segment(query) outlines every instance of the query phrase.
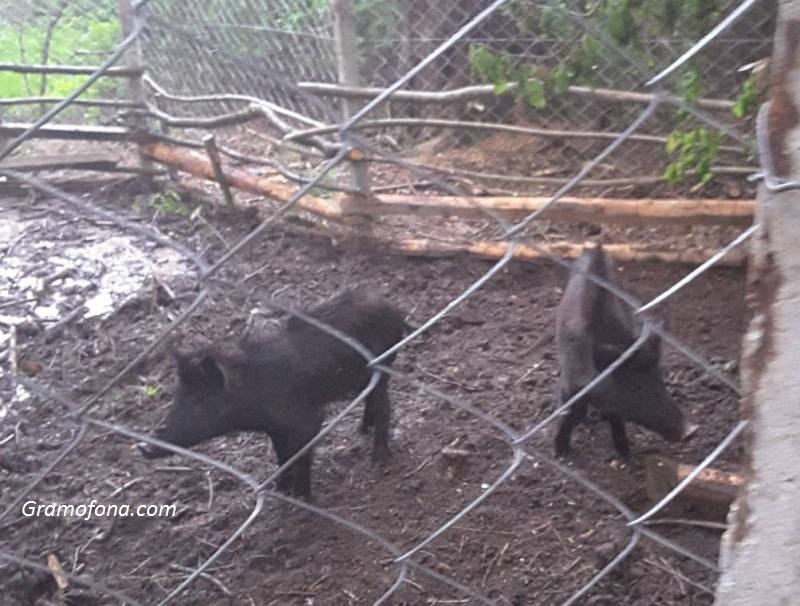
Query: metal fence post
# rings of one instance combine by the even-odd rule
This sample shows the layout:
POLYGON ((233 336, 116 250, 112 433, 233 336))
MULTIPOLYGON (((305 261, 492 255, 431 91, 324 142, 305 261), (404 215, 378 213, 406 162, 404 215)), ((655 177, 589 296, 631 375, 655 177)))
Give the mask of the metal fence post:
MULTIPOLYGON (((340 85, 354 87, 361 86, 359 71, 359 60, 355 21, 353 15, 352 0, 331 0, 331 7, 334 18, 335 39, 338 79, 340 85)), ((362 161, 357 160, 350 163, 352 171, 354 186, 363 194, 369 194, 370 190, 369 177, 366 164, 362 161)), ((343 97, 342 102, 344 116, 345 120, 358 110, 358 101, 343 97)))
MULTIPOLYGON (((143 79, 144 62, 140 37, 133 44, 127 51, 123 58, 127 66, 140 70, 137 76, 128 77, 128 87, 131 100, 143 109, 146 107, 146 94, 143 79)), ((123 39, 133 31, 136 19, 141 17, 136 14, 131 0, 117 0, 123 39)), ((140 167, 148 173, 153 169, 153 164, 144 154, 139 143, 139 159, 140 167)), ((140 115, 133 112, 130 125, 137 130, 144 127, 144 118, 140 115)))

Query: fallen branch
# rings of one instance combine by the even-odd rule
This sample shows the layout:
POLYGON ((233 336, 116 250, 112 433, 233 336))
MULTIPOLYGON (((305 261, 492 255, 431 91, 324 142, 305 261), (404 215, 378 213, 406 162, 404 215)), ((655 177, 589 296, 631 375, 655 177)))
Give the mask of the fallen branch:
MULTIPOLYGON (((395 91, 388 100, 393 101, 403 101, 440 104, 460 102, 482 97, 495 97, 495 87, 491 85, 477 85, 439 92, 402 90, 395 91)), ((318 82, 300 82, 297 87, 306 92, 322 96, 330 96, 350 98, 371 99, 383 93, 386 89, 374 87, 350 87, 318 82)), ((569 86, 567 92, 578 95, 595 97, 617 102, 646 104, 653 100, 653 94, 580 86, 569 86)), ((693 103, 702 108, 730 111, 733 106, 733 101, 701 98, 693 103)), ((675 103, 685 102, 682 98, 673 96, 663 96, 664 101, 675 103)), ((519 85, 509 82, 506 91, 511 91, 519 85)))
POLYGON ((313 127, 320 127, 325 125, 308 117, 265 100, 253 96, 233 94, 206 95, 200 96, 182 96, 169 93, 148 75, 144 75, 142 79, 144 83, 150 87, 156 92, 166 99, 186 103, 229 102, 227 101, 243 102, 267 107, 274 112, 296 120, 299 122, 308 124, 313 127))
POLYGON ((173 116, 161 110, 153 105, 148 105, 147 113, 160 120, 168 126, 182 128, 201 128, 208 129, 228 127, 256 120, 261 117, 261 113, 254 107, 248 107, 247 109, 211 117, 203 117, 199 118, 191 117, 179 117, 173 116))
MULTIPOLYGON (((378 241, 385 248, 410 256, 433 257, 443 257, 469 254, 488 259, 499 259, 506 254, 510 245, 503 242, 479 242, 467 243, 445 242, 422 239, 403 239, 386 242, 382 240, 378 241)), ((677 264, 699 265, 712 256, 717 251, 691 250, 669 251, 649 250, 630 244, 604 244, 603 249, 614 260, 620 262, 643 262, 656 261, 677 264)), ((514 248, 513 259, 531 261, 549 257, 576 258, 583 252, 583 244, 562 242, 537 244, 535 248, 529 245, 519 244, 514 248)), ((722 258, 717 265, 724 266, 741 266, 747 257, 742 251, 736 250, 722 258)))

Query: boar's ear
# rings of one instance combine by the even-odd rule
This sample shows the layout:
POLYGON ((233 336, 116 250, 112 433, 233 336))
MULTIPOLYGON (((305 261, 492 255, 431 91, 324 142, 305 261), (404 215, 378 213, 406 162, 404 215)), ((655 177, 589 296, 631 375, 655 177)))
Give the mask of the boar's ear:
POLYGON ((199 373, 196 354, 181 351, 177 349, 172 348, 168 351, 175 363, 180 380, 186 382, 192 382, 197 380, 199 373))
POLYGON ((221 379, 221 387, 227 390, 234 390, 240 387, 242 383, 242 369, 238 358, 234 355, 218 351, 213 354, 213 358, 218 372, 221 379))
POLYGON ((224 375, 213 353, 209 352, 189 353, 176 352, 172 353, 176 363, 179 380, 186 385, 201 386, 205 388, 222 389, 225 383, 224 375))

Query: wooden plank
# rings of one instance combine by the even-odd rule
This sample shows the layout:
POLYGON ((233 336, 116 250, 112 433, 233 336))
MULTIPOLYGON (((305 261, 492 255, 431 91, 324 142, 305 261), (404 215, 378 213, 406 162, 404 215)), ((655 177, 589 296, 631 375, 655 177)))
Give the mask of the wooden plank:
MULTIPOLYGON (((745 484, 745 478, 740 474, 722 471, 712 468, 706 468, 675 498, 680 501, 688 501, 714 507, 720 506, 729 507, 737 495, 739 490, 745 484)), ((657 502, 667 494, 694 470, 693 466, 676 462, 661 456, 650 455, 645 460, 645 478, 648 495, 653 502, 657 502)))
POLYGON ((37 170, 52 170, 68 168, 91 170, 102 170, 116 167, 120 159, 107 154, 91 153, 86 154, 43 155, 27 157, 11 157, 0 162, 0 170, 32 171, 37 170))
MULTIPOLYGON (((558 221, 579 221, 589 223, 680 224, 707 224, 748 225, 752 223, 754 200, 696 199, 633 199, 564 197, 541 215, 542 219, 558 221)), ((424 197, 394 194, 368 198, 349 197, 342 200, 342 212, 353 214, 384 215, 400 215, 473 218, 488 218, 487 214, 481 208, 495 211, 512 220, 517 220, 545 206, 550 197, 475 197, 471 198, 450 196, 424 197)))
MULTIPOLYGON (((32 136, 33 138, 46 139, 87 140, 122 142, 131 141, 134 137, 134 133, 124 127, 104 126, 89 126, 69 124, 48 124, 39 128, 32 136)), ((1 122, 0 127, 0 137, 7 137, 12 138, 18 136, 29 129, 33 124, 27 123, 1 122)))
MULTIPOLYGON (((405 239, 386 242, 390 249, 411 256, 442 257, 469 254, 489 259, 499 259, 508 253, 509 244, 502 242, 474 242, 466 243, 448 242, 420 239, 405 239)), ((604 244, 603 248, 610 257, 619 262, 647 262, 654 261, 693 265, 699 265, 715 254, 717 250, 707 251, 695 249, 687 249, 672 251, 648 249, 632 244, 604 244)), ((583 252, 584 244, 565 242, 557 243, 541 243, 535 247, 522 244, 517 244, 512 254, 514 259, 532 261, 548 256, 575 259, 583 252)), ((737 249, 720 259, 717 266, 740 266, 744 264, 746 257, 742 251, 737 249)))

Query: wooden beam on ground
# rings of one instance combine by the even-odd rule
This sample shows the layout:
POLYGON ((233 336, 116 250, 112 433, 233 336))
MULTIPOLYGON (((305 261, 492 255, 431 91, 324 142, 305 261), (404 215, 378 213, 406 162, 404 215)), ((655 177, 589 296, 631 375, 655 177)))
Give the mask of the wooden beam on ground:
MULTIPOLYGON (((127 128, 108 126, 88 126, 68 124, 48 124, 41 127, 34 133, 33 138, 46 139, 87 140, 121 142, 131 141, 135 134, 127 128)), ((0 122, 0 138, 6 137, 11 138, 18 136, 29 129, 33 124, 27 123, 0 122)))
MULTIPOLYGON (((142 151, 148 157, 168 166, 172 166, 198 177, 217 182, 217 176, 210 160, 191 151, 159 143, 153 143, 142 147, 142 151)), ((229 186, 283 202, 287 201, 295 192, 294 188, 287 185, 282 181, 251 174, 241 170, 228 167, 224 169, 224 176, 229 186)), ((342 215, 340 207, 336 199, 321 199, 307 194, 298 200, 296 207, 329 219, 340 219, 342 215)))
MULTIPOLYGON (((436 257, 445 257, 469 254, 489 259, 499 259, 507 253, 510 244, 502 242, 474 242, 468 243, 446 242, 422 239, 404 239, 390 241, 386 244, 393 250, 409 256, 436 257)), ((637 245, 604 243, 603 249, 614 260, 620 262, 641 262, 656 261, 675 264, 699 265, 715 254, 717 250, 706 251, 694 249, 672 251, 650 250, 637 245)), ((512 254, 514 259, 530 261, 549 256, 564 258, 577 258, 583 252, 584 244, 565 242, 537 244, 536 248, 519 243, 512 254)), ((747 255, 737 248, 721 259, 716 265, 738 267, 744 264, 747 255)))
MULTIPOLYGON (((745 483, 745 477, 740 474, 722 471, 711 468, 706 468, 676 496, 676 500, 687 501, 712 507, 723 507, 727 509, 736 497, 739 490, 745 483)), ((693 466, 675 462, 662 456, 648 456, 645 460, 645 479, 648 496, 653 502, 657 502, 667 494, 694 470, 693 466)))
MULTIPOLYGON (((93 178, 66 179, 48 180, 49 184, 58 189, 73 194, 92 193, 108 188, 124 186, 127 194, 142 193, 148 193, 149 189, 144 180, 134 176, 118 177, 105 178, 101 177, 93 178)), ((32 189, 27 185, 0 175, 0 196, 24 196, 32 189)))
MULTIPOLYGON (((541 215, 541 219, 557 221, 577 221, 589 223, 680 224, 691 224, 751 225, 754 209, 754 200, 698 199, 629 199, 564 197, 541 215)), ((550 197, 476 197, 436 196, 427 197, 391 194, 378 197, 362 198, 343 198, 342 211, 347 214, 433 216, 437 217, 484 218, 489 217, 481 208, 497 212, 512 220, 517 220, 545 206, 550 197)))
POLYGON ((30 171, 43 170, 73 169, 82 170, 106 170, 115 168, 119 163, 119 158, 111 157, 107 154, 90 153, 84 154, 41 155, 26 157, 10 157, 0 162, 0 170, 30 171))

